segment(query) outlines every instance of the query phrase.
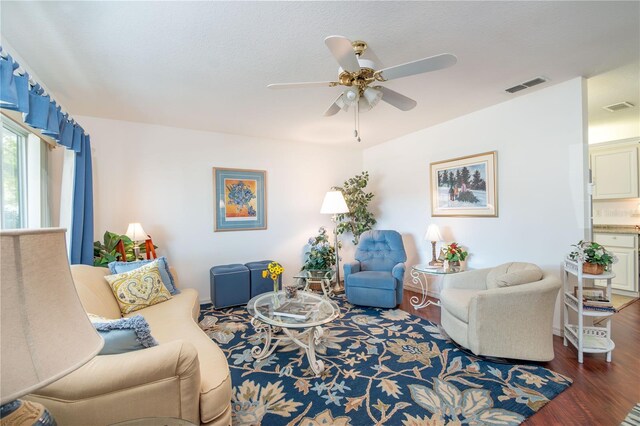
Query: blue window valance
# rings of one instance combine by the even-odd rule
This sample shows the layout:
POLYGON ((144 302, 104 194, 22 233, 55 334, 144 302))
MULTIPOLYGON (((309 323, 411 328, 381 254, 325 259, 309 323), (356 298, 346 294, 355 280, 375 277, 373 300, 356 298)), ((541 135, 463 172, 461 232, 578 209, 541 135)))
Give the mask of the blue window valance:
POLYGON ((26 71, 20 72, 20 66, 10 55, 5 53, 0 45, 0 107, 22 113, 23 121, 33 128, 41 130, 42 134, 50 137, 66 148, 75 152, 75 164, 73 182, 73 204, 70 231, 69 255, 71 264, 93 264, 93 200, 90 137, 78 123, 62 111, 61 107, 44 90, 38 83, 32 81, 26 71))
POLYGON ((77 152, 81 152, 87 138, 89 137, 81 126, 76 123, 67 113, 63 113, 61 108, 44 90, 38 83, 32 82, 27 72, 19 73, 20 65, 8 54, 4 54, 0 46, 0 107, 11 110, 22 112, 24 122, 33 128, 41 130, 43 134, 50 137, 67 148, 77 152))

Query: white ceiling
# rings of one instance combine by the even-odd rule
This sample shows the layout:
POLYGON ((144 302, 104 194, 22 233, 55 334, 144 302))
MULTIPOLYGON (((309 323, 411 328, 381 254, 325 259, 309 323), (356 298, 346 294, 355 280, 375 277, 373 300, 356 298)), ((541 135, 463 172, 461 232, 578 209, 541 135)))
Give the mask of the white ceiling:
POLYGON ((631 122, 636 124, 640 123, 640 61, 627 65, 596 76, 588 80, 588 110, 589 126, 595 127, 604 125, 613 126, 631 122), (634 107, 614 112, 607 111, 603 107, 609 105, 626 101, 632 103, 634 107))
POLYGON ((445 52, 457 54, 459 61, 453 68, 389 82, 385 85, 417 100, 419 106, 406 113, 382 103, 361 117, 363 144, 367 147, 577 76, 593 76, 638 61, 640 49, 640 2, 187 2, 2 2, 1 34, 69 111, 76 114, 294 141, 355 144, 352 137, 352 114, 342 112, 332 118, 321 115, 337 95, 339 88, 323 88, 275 91, 266 89, 268 83, 330 80, 336 77, 338 67, 322 40, 333 33, 367 41, 385 67, 445 52), (550 78, 550 82, 512 96, 503 89, 540 75, 550 78))

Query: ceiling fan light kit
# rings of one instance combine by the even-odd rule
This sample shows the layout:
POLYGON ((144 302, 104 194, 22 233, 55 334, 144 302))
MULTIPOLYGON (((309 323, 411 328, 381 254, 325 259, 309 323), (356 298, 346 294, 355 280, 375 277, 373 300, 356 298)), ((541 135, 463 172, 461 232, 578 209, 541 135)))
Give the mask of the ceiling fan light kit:
POLYGON ((364 92, 364 96, 366 99, 371 108, 375 107, 382 97, 383 95, 381 91, 376 88, 370 87, 368 87, 364 92))
POLYGON ((346 104, 350 105, 354 105, 359 101, 360 95, 359 90, 355 88, 351 87, 346 89, 343 94, 343 98, 344 98, 346 104))
POLYGON ((456 56, 448 53, 433 56, 379 70, 374 62, 362 57, 368 46, 366 42, 358 40, 352 42, 343 36, 330 36, 325 39, 325 43, 338 63, 338 81, 298 83, 287 83, 269 84, 268 88, 277 89, 296 88, 345 86, 344 90, 324 113, 325 117, 337 114, 341 110, 347 112, 350 106, 355 106, 355 126, 354 135, 357 141, 361 141, 359 129, 359 112, 371 110, 381 100, 403 111, 411 110, 417 105, 416 101, 386 87, 372 84, 390 80, 443 69, 454 65, 457 61, 456 56))

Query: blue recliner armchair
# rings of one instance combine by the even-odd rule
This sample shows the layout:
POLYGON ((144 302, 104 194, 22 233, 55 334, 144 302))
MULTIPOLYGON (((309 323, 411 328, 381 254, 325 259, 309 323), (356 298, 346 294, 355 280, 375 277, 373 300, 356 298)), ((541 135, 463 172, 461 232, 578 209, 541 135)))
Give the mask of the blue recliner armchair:
POLYGON ((405 262, 407 258, 401 236, 398 232, 391 230, 373 230, 365 232, 361 235, 359 244, 355 254, 355 262, 344 264, 344 271, 345 289, 347 300, 353 304, 374 307, 393 308, 401 303, 403 295, 403 279, 405 271, 405 262))

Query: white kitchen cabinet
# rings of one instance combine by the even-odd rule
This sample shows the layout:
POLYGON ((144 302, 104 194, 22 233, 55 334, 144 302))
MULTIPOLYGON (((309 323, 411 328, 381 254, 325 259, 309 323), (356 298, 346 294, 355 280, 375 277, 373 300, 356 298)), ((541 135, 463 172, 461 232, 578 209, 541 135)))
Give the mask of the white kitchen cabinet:
MULTIPOLYGON (((612 287, 617 293, 626 294, 638 294, 638 235, 629 234, 594 233, 594 241, 602 245, 618 257, 618 262, 612 265, 612 272, 616 275, 612 280, 612 287)), ((606 285, 604 281, 598 280, 597 285, 606 285)))
POLYGON ((638 142, 590 147, 590 166, 592 173, 592 179, 594 186, 593 195, 593 199, 614 199, 635 198, 639 198, 639 153, 638 142))

